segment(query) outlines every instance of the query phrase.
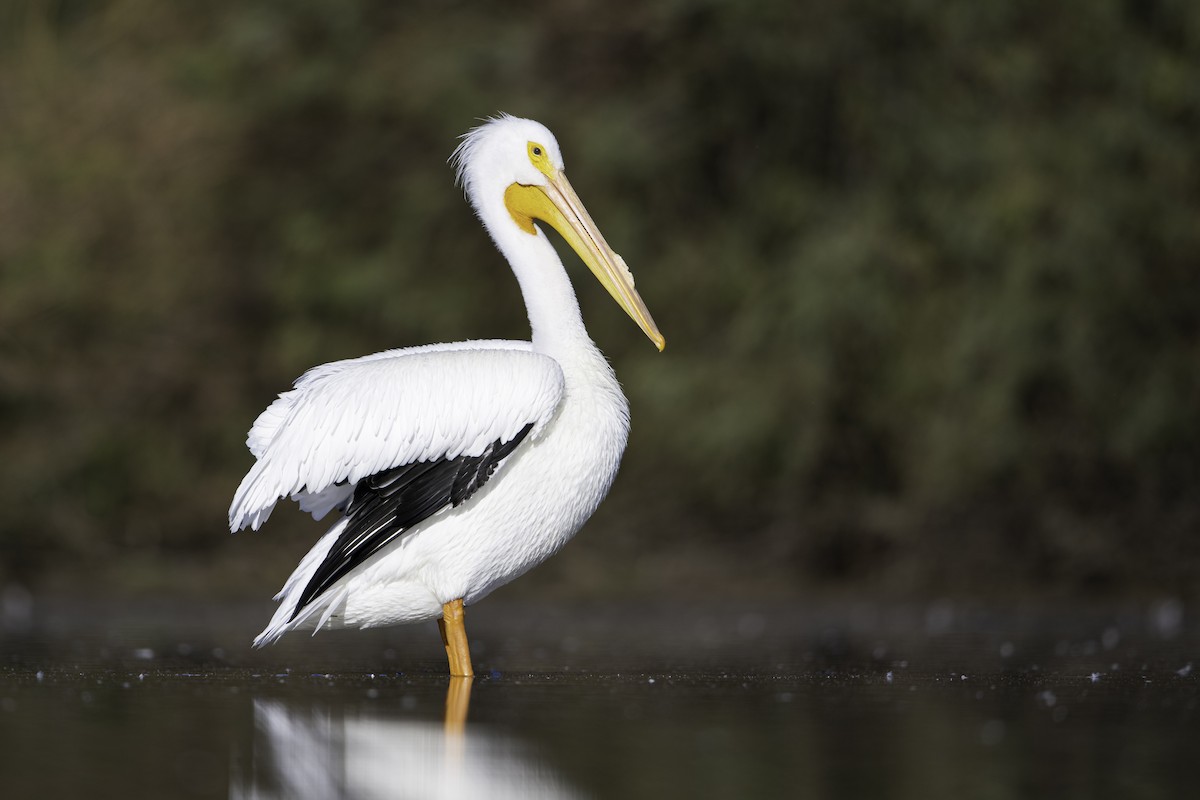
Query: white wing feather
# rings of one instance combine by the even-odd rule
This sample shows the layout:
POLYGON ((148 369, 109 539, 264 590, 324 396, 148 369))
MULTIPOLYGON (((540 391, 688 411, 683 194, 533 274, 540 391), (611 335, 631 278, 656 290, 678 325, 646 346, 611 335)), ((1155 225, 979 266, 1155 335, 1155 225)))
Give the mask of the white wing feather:
POLYGON ((318 518, 346 499, 360 479, 396 465, 436 459, 480 455, 492 441, 510 441, 523 427, 533 422, 530 438, 534 440, 558 407, 564 389, 561 367, 550 357, 532 352, 529 343, 491 340, 406 348, 323 365, 308 371, 260 415, 249 432, 247 446, 258 459, 239 486, 229 512, 231 530, 261 527, 280 498, 291 495, 318 518))

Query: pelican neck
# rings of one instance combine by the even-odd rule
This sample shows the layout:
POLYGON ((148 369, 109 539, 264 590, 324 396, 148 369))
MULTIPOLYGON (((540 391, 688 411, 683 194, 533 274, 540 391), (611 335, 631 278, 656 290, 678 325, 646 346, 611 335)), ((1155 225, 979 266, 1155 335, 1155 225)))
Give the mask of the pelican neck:
POLYGON ((545 232, 535 225, 533 234, 526 233, 516 225, 501 202, 497 204, 478 208, 479 215, 497 247, 508 262, 519 284, 526 307, 534 350, 552 356, 561 362, 574 360, 593 353, 603 359, 586 331, 575 292, 562 262, 545 232))

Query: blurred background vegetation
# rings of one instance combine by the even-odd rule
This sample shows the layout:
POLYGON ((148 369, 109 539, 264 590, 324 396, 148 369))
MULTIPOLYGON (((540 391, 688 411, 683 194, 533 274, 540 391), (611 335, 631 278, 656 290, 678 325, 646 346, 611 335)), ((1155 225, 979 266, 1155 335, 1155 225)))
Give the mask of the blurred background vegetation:
POLYGON ((777 596, 797 593, 1095 596, 1166 593, 1195 597, 1200 568, 1200 4, 1186 0, 937 3, 919 0, 502 3, 278 0, 165 3, 146 0, 15 0, 0 7, 0 577, 34 589, 269 597, 324 526, 296 511, 278 512, 266 532, 229 537, 224 511, 250 460, 243 437, 255 415, 308 366, 396 346, 479 337, 526 337, 528 328, 513 278, 474 219, 445 164, 459 134, 498 109, 543 121, 559 136, 573 183, 610 241, 628 260, 669 344, 661 356, 570 257, 591 334, 612 359, 631 399, 635 427, 622 474, 603 510, 564 553, 510 590, 590 596, 667 592, 777 596))

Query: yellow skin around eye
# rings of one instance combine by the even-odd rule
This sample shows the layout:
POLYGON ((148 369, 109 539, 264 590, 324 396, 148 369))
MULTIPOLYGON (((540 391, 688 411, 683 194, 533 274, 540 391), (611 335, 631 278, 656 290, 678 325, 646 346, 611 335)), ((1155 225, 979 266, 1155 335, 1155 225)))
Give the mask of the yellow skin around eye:
POLYGON ((549 159, 546 148, 542 145, 532 141, 527 144, 527 150, 530 161, 537 169, 548 177, 552 176, 554 169, 549 159))

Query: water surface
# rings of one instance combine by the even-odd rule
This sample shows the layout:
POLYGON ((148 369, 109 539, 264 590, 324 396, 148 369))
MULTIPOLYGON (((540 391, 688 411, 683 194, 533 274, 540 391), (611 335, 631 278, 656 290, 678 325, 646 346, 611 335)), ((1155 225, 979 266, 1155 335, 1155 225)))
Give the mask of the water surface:
POLYGON ((120 605, 41 601, 7 618, 0 670, 0 765, 5 797, 547 797, 1014 797, 1192 797, 1200 740, 1198 632, 1181 604, 1171 601, 1116 608, 999 610, 953 604, 614 608, 549 609, 494 600, 472 610, 468 624, 479 678, 455 696, 434 625, 299 637, 262 652, 247 647, 266 608, 120 605))

